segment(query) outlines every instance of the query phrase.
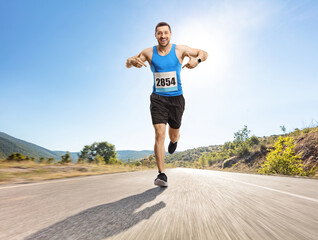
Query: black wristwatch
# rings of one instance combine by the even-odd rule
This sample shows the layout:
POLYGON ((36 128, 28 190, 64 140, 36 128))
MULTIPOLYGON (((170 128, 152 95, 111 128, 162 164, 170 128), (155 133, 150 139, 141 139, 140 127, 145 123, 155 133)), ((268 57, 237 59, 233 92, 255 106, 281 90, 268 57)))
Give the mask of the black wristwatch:
POLYGON ((199 64, 200 63, 201 63, 202 60, 200 58, 197 59, 199 64))

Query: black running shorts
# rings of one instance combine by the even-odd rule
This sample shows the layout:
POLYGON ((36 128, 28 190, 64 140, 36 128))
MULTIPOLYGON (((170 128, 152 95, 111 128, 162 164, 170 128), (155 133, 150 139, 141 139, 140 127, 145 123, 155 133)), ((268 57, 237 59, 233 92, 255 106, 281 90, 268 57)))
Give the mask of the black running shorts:
POLYGON ((152 93, 150 97, 150 108, 152 119, 153 124, 164 123, 164 124, 168 123, 170 127, 175 129, 179 129, 181 125, 182 116, 185 108, 185 100, 183 96, 183 95, 176 96, 170 97, 163 96, 153 93, 152 93))

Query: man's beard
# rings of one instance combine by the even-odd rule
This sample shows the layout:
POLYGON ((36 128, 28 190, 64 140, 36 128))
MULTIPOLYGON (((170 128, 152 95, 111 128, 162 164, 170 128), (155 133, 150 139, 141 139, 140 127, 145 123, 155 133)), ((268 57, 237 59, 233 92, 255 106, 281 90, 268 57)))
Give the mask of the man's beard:
POLYGON ((161 47, 165 47, 169 45, 170 44, 170 40, 168 40, 165 46, 164 44, 163 46, 160 42, 159 40, 158 43, 161 47))

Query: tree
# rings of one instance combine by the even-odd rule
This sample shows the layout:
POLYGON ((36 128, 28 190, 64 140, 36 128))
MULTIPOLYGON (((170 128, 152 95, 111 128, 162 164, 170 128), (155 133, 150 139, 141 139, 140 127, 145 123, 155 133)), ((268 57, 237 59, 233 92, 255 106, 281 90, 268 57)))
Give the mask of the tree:
POLYGON ((94 159, 94 163, 96 164, 100 164, 104 163, 104 158, 98 154, 97 154, 94 159))
POLYGON ((107 142, 96 142, 91 145, 88 145, 84 146, 83 150, 80 151, 78 162, 83 162, 85 161, 89 163, 96 162, 100 162, 101 158, 102 158, 104 163, 108 164, 112 164, 119 163, 117 157, 117 153, 115 150, 115 146, 107 142), (98 156, 98 159, 96 159, 96 156, 98 156))
POLYGON ((117 160, 117 153, 115 150, 115 146, 106 142, 98 142, 100 143, 95 143, 91 146, 93 146, 93 150, 98 154, 103 157, 106 164, 110 163, 110 161, 111 159, 113 163, 116 158, 117 160))
POLYGON ((237 153, 239 156, 243 156, 249 153, 249 149, 248 138, 249 140, 250 129, 249 131, 246 125, 245 125, 243 129, 238 131, 239 132, 234 133, 234 139, 233 144, 235 145, 235 149, 237 153))
POLYGON ((284 134, 286 133, 286 127, 283 125, 281 126, 280 127, 284 134))
POLYGON ((303 169, 303 165, 301 159, 301 154, 296 155, 294 151, 295 145, 295 140, 291 137, 284 137, 280 136, 277 141, 274 145, 274 149, 269 152, 264 163, 259 170, 260 173, 265 174, 273 174, 296 175, 306 175, 303 169))
POLYGON ((59 162, 63 164, 67 163, 71 163, 72 162, 72 158, 70 152, 66 152, 66 154, 61 156, 62 160, 59 162))
POLYGON ((243 129, 239 130, 238 132, 234 133, 234 141, 232 142, 236 143, 240 143, 244 142, 249 139, 249 135, 251 131, 249 130, 248 129, 246 125, 244 125, 243 129))
POLYGON ((79 155, 78 155, 79 157, 77 162, 82 162, 87 161, 85 162, 91 163, 95 160, 94 159, 92 148, 90 145, 85 145, 83 149, 83 151, 82 149, 79 155))
POLYGON ((205 154, 202 154, 199 159, 198 162, 200 166, 204 168, 207 164, 208 166, 208 161, 207 157, 209 157, 205 154))
POLYGON ((228 141, 227 143, 226 141, 222 147, 222 151, 226 151, 231 149, 235 149, 235 146, 232 142, 228 141))

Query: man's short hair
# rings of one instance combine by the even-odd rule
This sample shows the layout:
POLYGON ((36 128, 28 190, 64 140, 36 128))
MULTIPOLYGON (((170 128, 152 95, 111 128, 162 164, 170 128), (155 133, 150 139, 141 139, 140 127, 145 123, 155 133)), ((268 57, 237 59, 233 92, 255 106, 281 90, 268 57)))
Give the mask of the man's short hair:
POLYGON ((165 22, 159 22, 156 26, 155 30, 155 34, 157 32, 157 28, 163 26, 168 26, 171 33, 171 28, 169 24, 165 22))

